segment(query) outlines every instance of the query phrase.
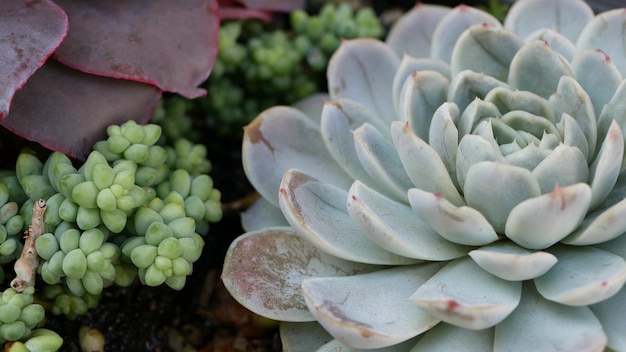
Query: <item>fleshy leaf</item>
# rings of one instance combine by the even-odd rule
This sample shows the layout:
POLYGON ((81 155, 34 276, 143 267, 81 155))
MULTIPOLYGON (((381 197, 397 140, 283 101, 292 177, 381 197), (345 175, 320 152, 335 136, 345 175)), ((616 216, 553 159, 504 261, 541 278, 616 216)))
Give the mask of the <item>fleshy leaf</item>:
POLYGON ((244 234, 233 241, 227 252, 222 275, 222 281, 232 296, 240 303, 252 311, 269 318, 284 321, 301 322, 314 320, 307 307, 301 289, 301 283, 304 278, 320 276, 327 277, 350 275, 370 271, 373 267, 362 264, 345 261, 321 252, 288 227, 275 227, 244 234))
POLYGON ((590 187, 584 183, 578 183, 570 186, 562 187, 556 185, 551 193, 528 199, 520 203, 511 210, 506 223, 505 232, 507 237, 522 247, 533 249, 544 249, 558 242, 572 232, 582 221, 587 212, 592 195, 590 187))
POLYGON ((549 250, 557 257, 558 261, 545 275, 535 279, 537 291, 546 299, 566 305, 579 306, 588 305, 600 302, 616 294, 623 286, 626 281, 626 261, 621 257, 606 251, 588 246, 583 247, 559 246, 549 250))
POLYGON ((604 12, 594 17, 585 27, 581 33, 576 44, 578 50, 593 49, 599 49, 606 53, 612 59, 622 76, 626 75, 626 55, 623 45, 618 45, 615 43, 622 43, 626 42, 626 35, 623 30, 626 25, 626 11, 622 8, 616 9, 604 12))
POLYGON ((195 88, 207 78, 217 54, 217 46, 219 23, 216 0, 204 0, 170 1, 166 0, 145 2, 139 1, 116 1, 98 2, 63 0, 55 0, 67 12, 70 20, 70 30, 67 37, 55 52, 54 57, 69 66, 89 73, 111 77, 128 79, 156 85, 163 90, 178 93, 188 98, 194 98, 205 94, 204 89, 195 88))
POLYGON ((465 351, 491 351, 493 346, 494 333, 494 329, 488 329, 480 331, 476 331, 462 328, 452 325, 444 323, 440 323, 432 329, 425 333, 421 340, 408 352, 423 352, 421 351, 436 352, 465 351))
POLYGON ((395 202, 368 188, 359 181, 355 181, 348 195, 348 211, 355 224, 371 239, 380 246, 392 252, 408 257, 424 260, 437 261, 455 259, 466 254, 470 248, 452 243, 439 236, 432 228, 415 216, 411 208, 403 204, 395 202))
POLYGON ((451 9, 447 7, 427 4, 418 3, 410 11, 399 19, 392 27, 387 37, 386 42, 396 53, 400 57, 405 54, 416 58, 429 57, 430 55, 432 34, 440 21, 451 9))
POLYGON ((312 244, 328 253, 343 259, 370 264, 408 264, 416 262, 416 260, 396 255, 385 250, 367 238, 353 222, 348 213, 346 204, 347 192, 336 187, 321 182, 306 174, 294 169, 289 169, 285 174, 281 183, 279 202, 281 209, 287 220, 303 237, 309 240, 312 244))
POLYGON ((456 166, 455 164, 457 181, 460 186, 464 186, 467 173, 472 166, 480 162, 487 161, 504 162, 504 159, 498 148, 494 147, 495 141, 492 137, 491 141, 481 136, 474 134, 467 134, 461 140, 457 151, 456 166))
POLYGON ((456 125, 459 119, 459 111, 457 106, 453 103, 444 103, 434 113, 431 123, 429 133, 429 145, 437 152, 445 166, 453 182, 457 188, 460 188, 457 183, 456 168, 456 162, 459 139, 459 133, 456 125))
POLYGON ((339 278, 330 278, 318 277, 304 280, 302 286, 304 297, 311 312, 324 328, 339 341, 353 348, 377 348, 390 346, 409 339, 428 330, 438 323, 439 319, 431 316, 407 300, 414 290, 425 282, 441 268, 441 264, 431 263, 422 265, 399 267, 365 274, 339 278))
POLYGON ((440 235, 449 241, 455 243, 473 246, 487 244, 497 240, 498 236, 493 228, 481 213, 475 209, 466 206, 456 207, 438 194, 429 193, 419 189, 414 188, 409 190, 408 194, 410 203, 413 210, 423 222, 429 225, 440 235))
POLYGON ((541 41, 535 41, 524 46, 520 49, 512 60, 509 73, 508 82, 515 89, 530 91, 544 98, 550 97, 557 89, 560 78, 565 75, 573 78, 574 75, 566 60, 546 43, 541 41), (536 64, 541 61, 541 65, 536 64))
POLYGON ((561 144, 546 156, 532 171, 533 176, 538 180, 542 193, 548 193, 556 186, 568 186, 580 182, 588 182, 589 170, 586 158, 578 148, 569 146, 565 144, 561 144))
POLYGON ((449 263, 429 280, 418 288, 410 298, 411 301, 435 317, 451 324, 464 328, 475 330, 481 330, 494 326, 504 319, 515 309, 519 302, 522 289, 521 282, 505 281, 484 271, 473 261, 469 258, 462 258, 449 263))
POLYGON ((271 0, 237 0, 244 4, 245 7, 251 9, 259 9, 270 10, 280 12, 289 12, 293 10, 300 9, 304 8, 305 4, 305 0, 283 0, 279 1, 271 0))
POLYGON ((561 242, 573 245, 588 245, 606 242, 618 237, 626 232, 626 199, 625 199, 608 208, 588 216, 582 223, 580 227, 561 242))
POLYGON ((316 351, 328 341, 333 339, 331 335, 316 321, 312 322, 281 322, 279 328, 282 346, 284 351, 295 351, 299 349, 306 351, 316 351))
POLYGON ((575 147, 579 149, 586 160, 591 160, 594 152, 589 149, 589 145, 586 137, 583 130, 573 117, 565 113, 561 115, 561 121, 557 125, 558 130, 559 128, 560 133, 563 137, 563 143, 570 146, 575 147))
MULTIPOLYGON (((622 130, 622 135, 626 134, 626 114, 622 113, 626 110, 626 81, 624 79, 609 102, 604 107, 601 114, 598 119, 598 140, 604 140, 611 124, 615 121, 622 130)), ((622 161, 621 171, 623 171, 626 167, 626 161, 622 161)))
POLYGON ((510 242, 498 242, 469 252, 470 257, 483 269, 492 274, 505 280, 518 281, 522 281, 532 279, 540 276, 544 274, 557 262, 557 258, 553 255, 547 252, 540 251, 536 252, 529 251, 510 242))
POLYGON ((487 219, 498 233, 504 233, 506 219, 513 208, 524 200, 541 195, 538 183, 528 170, 518 167, 486 161, 475 164, 469 169, 464 186, 465 198, 468 205, 480 211, 487 219))
POLYGON ((14 98, 10 113, 0 124, 15 133, 29 140, 35 141, 52 150, 60 151, 69 156, 81 159, 85 159, 95 142, 106 138, 106 128, 110 125, 121 124, 131 119, 143 124, 149 119, 161 96, 161 92, 156 87, 138 82, 95 76, 71 69, 53 60, 49 61, 33 75, 24 87, 17 92, 14 98))
POLYGON ((592 193, 592 197, 590 209, 594 209, 599 204, 606 198, 615 184, 621 170, 622 161, 624 156, 624 138, 620 129, 615 120, 611 125, 604 140, 596 158, 589 169, 591 169, 590 182, 592 193))
POLYGON ((488 93, 497 87, 510 88, 507 84, 494 78, 481 73, 477 73, 470 70, 465 70, 454 76, 450 84, 448 95, 448 101, 456 103, 461 112, 476 99, 484 99, 488 93))
POLYGON ((595 115, 599 117, 605 104, 607 104, 623 80, 619 71, 611 59, 602 51, 598 49, 596 50, 589 50, 578 52, 571 62, 572 69, 575 73, 576 79, 589 95, 594 107, 595 115))
POLYGON ((608 337, 608 341, 607 346, 616 351, 626 350, 626 336, 623 332, 623 327, 626 326, 626 289, 622 288, 622 290, 614 296, 590 307, 593 312, 601 323, 608 337))
POLYGON ((405 83, 408 77, 416 71, 434 71, 439 73, 449 79, 451 75, 450 72, 450 68, 449 64, 439 60, 428 58, 415 58, 405 54, 402 59, 394 78, 393 89, 393 98, 394 104, 397 110, 401 90, 405 83))
POLYGON ((445 199, 458 206, 463 205, 464 201, 452 181, 445 166, 436 151, 420 138, 415 135, 407 123, 400 121, 393 122, 391 128, 393 140, 401 160, 402 164, 414 186, 427 191, 440 193, 445 199))
POLYGON ((602 351, 605 347, 607 338, 600 323, 588 307, 570 307, 545 300, 537 293, 531 282, 527 281, 523 288, 523 297, 517 309, 506 319, 495 327, 494 351, 526 352, 531 351, 551 351, 555 350, 568 351, 602 351))
POLYGON ((495 27, 501 27, 500 23, 496 18, 489 14, 476 8, 464 5, 459 5, 446 14, 440 21, 434 31, 431 38, 431 57, 447 62, 451 62, 452 53, 458 39, 464 31, 473 25, 478 24, 486 24, 495 27))
POLYGON ((4 78, 0 84, 0 121, 9 113, 10 105, 16 91, 23 87, 26 82, 57 48, 67 33, 68 27, 68 20, 65 12, 53 2, 48 0, 36 2, 15 0, 3 2, 0 17, 0 51, 2 55, 0 59, 0 76, 4 78))
POLYGON ((551 106, 547 100, 529 91, 516 91, 500 87, 497 87, 490 91, 484 99, 485 102, 493 103, 498 109, 500 113, 505 114, 512 111, 521 110, 536 115, 541 116, 553 122, 556 120, 551 106))
MULTIPOLYGON (((466 135, 471 133, 480 121, 486 118, 499 118, 501 114, 495 104, 483 100, 476 97, 463 111, 458 123, 459 139, 461 139, 466 135)), ((500 88, 493 88, 496 90, 500 88)))
POLYGON ((504 23, 504 27, 516 33, 522 38, 525 38, 533 32, 542 28, 553 28, 573 42, 575 42, 583 28, 586 24, 592 20, 594 15, 592 10, 584 1, 578 0, 565 0, 551 1, 547 2, 543 0, 527 0, 516 2, 510 9, 504 23))
POLYGON ((281 226, 289 226, 283 215, 278 207, 270 203, 264 198, 260 197, 240 215, 243 229, 247 232, 258 230, 268 227, 281 226))
POLYGON ((393 345, 386 347, 370 349, 371 348, 364 349, 360 349, 349 347, 342 343, 338 340, 334 339, 325 344, 314 352, 406 352, 410 348, 416 344, 420 337, 419 336, 412 339, 393 345))
POLYGON ((328 153, 323 143, 319 129, 305 114, 293 108, 279 106, 271 108, 263 112, 251 123, 245 127, 242 150, 243 167, 248 179, 260 194, 271 203, 278 206, 278 194, 280 182, 285 171, 290 168, 298 168, 326 182, 348 189, 352 180, 336 163, 328 153))
POLYGON ((305 114, 312 121, 316 124, 321 124, 321 116, 325 103, 330 99, 327 93, 315 93, 291 105, 293 107, 299 110, 305 114))
POLYGON ((413 186, 404 169, 396 166, 402 164, 393 144, 389 141, 375 128, 371 125, 366 123, 354 131, 354 137, 357 154, 361 163, 370 176, 377 181, 377 184, 383 187, 387 191, 384 193, 392 195, 394 199, 402 200, 406 200, 406 191, 413 186))
POLYGON ((538 40, 543 41, 548 43, 548 45, 561 55, 567 60, 571 62, 571 61, 576 53, 576 48, 574 44, 566 37, 560 33, 553 29, 543 28, 545 29, 540 29, 532 33, 527 37, 526 36, 525 42, 530 42, 538 40))
POLYGON ((330 60, 327 68, 328 88, 331 98, 348 98, 364 105, 382 120, 389 122, 396 120, 392 94, 393 80, 400 61, 393 51, 382 42, 371 39, 344 40, 330 60))
POLYGON ((486 74, 499 80, 504 81, 508 78, 509 68, 511 62, 514 56, 524 43, 513 33, 499 27, 493 27, 483 23, 472 26, 460 36, 454 48, 451 59, 451 71, 453 76, 464 70, 469 70, 486 74))

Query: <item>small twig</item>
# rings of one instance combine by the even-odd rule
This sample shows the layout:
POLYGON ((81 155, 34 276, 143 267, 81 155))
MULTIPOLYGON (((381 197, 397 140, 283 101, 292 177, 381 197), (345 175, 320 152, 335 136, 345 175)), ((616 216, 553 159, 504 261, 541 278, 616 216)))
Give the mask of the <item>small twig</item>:
POLYGON ((35 246, 36 240, 43 234, 44 226, 43 220, 47 205, 45 199, 40 199, 33 205, 33 214, 31 223, 25 237, 26 239, 20 258, 15 262, 14 267, 16 278, 12 280, 10 286, 18 292, 22 292, 27 287, 34 287, 35 283, 35 275, 39 258, 35 246))
POLYGON ((257 192, 248 195, 243 198, 236 200, 232 202, 222 204, 222 209, 224 213, 238 213, 244 211, 250 207, 256 200, 260 198, 260 194, 257 192))

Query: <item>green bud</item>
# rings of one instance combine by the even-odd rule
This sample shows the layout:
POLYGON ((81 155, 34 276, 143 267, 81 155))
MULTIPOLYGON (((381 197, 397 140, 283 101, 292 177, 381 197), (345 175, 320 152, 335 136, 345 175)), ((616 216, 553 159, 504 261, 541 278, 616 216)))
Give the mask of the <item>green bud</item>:
POLYGON ((116 200, 115 207, 113 210, 117 208, 123 211, 127 211, 133 209, 135 205, 135 199, 129 195, 124 195, 116 200))
POLYGON ((116 154, 120 154, 124 152, 131 144, 130 141, 123 136, 121 135, 113 135, 108 137, 107 141, 107 149, 111 152, 116 154))
POLYGON ((158 286, 165 282, 166 278, 167 278, 164 273, 160 270, 153 264, 146 269, 144 277, 145 285, 153 287, 158 286))
POLYGON ((221 205, 219 202, 209 200, 204 203, 206 211, 205 217, 205 221, 206 220, 210 222, 216 222, 221 220, 223 213, 221 205))
POLYGON ((78 246, 83 252, 87 255, 99 249, 102 245, 105 239, 105 234, 101 230, 97 229, 91 229, 83 232, 79 239, 78 246))
POLYGON ((171 237, 163 239, 158 245, 158 249, 157 252, 159 256, 171 259, 181 256, 182 252, 181 246, 176 238, 171 237))
POLYGON ((115 267, 110 261, 106 260, 105 261, 105 265, 102 270, 101 270, 97 273, 102 277, 104 284, 105 287, 107 287, 113 283, 116 277, 116 271, 115 267))
POLYGON ((20 315, 19 320, 23 321, 28 327, 32 327, 36 326, 39 322, 43 320, 45 316, 45 310, 41 305, 37 304, 32 304, 23 308, 20 315))
POLYGON ((52 186, 49 182, 47 176, 39 175, 28 175, 21 178, 20 181, 22 187, 25 193, 29 198, 34 200, 39 199, 47 199, 56 193, 56 192, 52 186))
POLYGON ((123 189, 128 190, 134 185, 135 179, 135 170, 123 170, 119 172, 118 173, 115 178, 114 183, 119 185, 123 187, 123 189))
POLYGON ((83 165, 79 170, 84 176, 86 180, 92 181, 94 176, 94 169, 96 165, 103 164, 108 165, 108 162, 104 156, 100 153, 96 151, 92 151, 83 165))
POLYGON ((6 204, 8 201, 10 196, 9 187, 4 183, 0 182, 0 206, 6 204))
POLYGON ((20 233, 24 227, 24 220, 22 216, 23 215, 16 215, 11 218, 4 226, 8 235, 11 236, 16 235, 20 233))
POLYGON ((75 186, 71 193, 71 197, 74 202, 78 204, 82 207, 89 208, 97 208, 97 199, 99 191, 96 185, 93 181, 87 181, 79 184, 75 186))
POLYGON ((109 230, 114 233, 119 233, 123 230, 126 225, 127 220, 127 216, 124 210, 116 209, 112 211, 106 211, 102 210, 100 213, 102 222, 106 227, 109 230))
POLYGON ((147 227, 145 234, 146 243, 150 245, 157 246, 166 238, 173 237, 174 233, 170 227, 163 223, 158 222, 154 222, 147 227))
POLYGON ((109 125, 107 128, 107 135, 110 136, 116 135, 120 135, 122 134, 122 130, 120 126, 118 125, 109 125))
POLYGON ((134 222, 135 230, 137 234, 144 235, 148 227, 153 223, 158 222, 162 223, 163 221, 162 217, 154 210, 150 208, 146 207, 139 207, 134 216, 134 222))
MULTIPOLYGON (((144 204, 151 196, 149 192, 145 189, 137 185, 133 185, 128 192, 128 196, 129 196, 133 199, 133 203, 132 208, 136 208, 144 204)), ((118 206, 119 208, 119 203, 118 206)))
POLYGON ((188 172, 182 169, 178 169, 173 172, 170 176, 170 183, 172 190, 178 192, 183 198, 189 195, 190 190, 191 186, 191 178, 188 172))
POLYGON ((82 206, 79 206, 76 219, 76 223, 80 229, 85 230, 91 229, 97 227, 102 221, 100 214, 102 212, 97 208, 86 208, 82 206))
POLYGON ((133 120, 130 120, 120 126, 121 128, 122 135, 128 139, 131 143, 136 144, 141 142, 144 138, 145 134, 143 126, 139 125, 133 120))
POLYGON ((122 253, 125 257, 130 259, 131 253, 138 246, 146 244, 145 239, 145 237, 141 236, 139 237, 133 237, 129 238, 122 243, 121 248, 122 253))
POLYGON ((295 10, 291 12, 290 17, 290 21, 291 25, 295 32, 300 33, 304 32, 306 28, 309 17, 307 13, 305 11, 301 10, 295 10))
POLYGON ((167 275, 167 271, 172 269, 172 260, 169 258, 160 255, 155 258, 154 265, 160 270, 165 273, 166 277, 170 275, 167 275))
POLYGON ((200 240, 198 240, 199 235, 195 235, 197 236, 180 238, 178 241, 180 245, 182 252, 181 257, 191 263, 195 262, 200 256, 202 252, 203 244, 200 240))
POLYGON ((86 291, 92 295, 96 295, 101 293, 103 289, 103 282, 102 278, 98 273, 88 270, 85 274, 81 281, 86 291))
POLYGON ((165 222, 168 223, 178 218, 184 217, 186 216, 184 207, 185 206, 177 203, 170 203, 165 205, 159 213, 165 222))
POLYGON ((16 238, 12 237, 7 239, 1 244, 0 245, 0 255, 5 256, 10 256, 14 254, 16 254, 18 247, 18 241, 16 238))
POLYGON ((160 198, 154 198, 148 203, 148 207, 153 210, 157 212, 159 212, 164 208, 165 204, 165 202, 160 198))
POLYGON ((47 329, 40 328, 35 330, 31 333, 30 337, 24 344, 29 351, 40 351, 44 352, 52 351, 56 351, 60 349, 63 343, 63 339, 55 332, 47 329))
POLYGON ((27 329, 24 322, 17 320, 19 321, 14 321, 10 323, 4 324, 0 327, 0 336, 6 340, 11 341, 15 341, 23 338, 27 331, 27 329))
POLYGON ((190 274, 192 269, 191 265, 188 261, 181 257, 177 257, 172 259, 172 264, 173 274, 176 276, 185 276, 190 274))
POLYGON ((192 195, 185 199, 184 207, 186 215, 196 220, 200 220, 204 218, 206 212, 205 208, 204 203, 199 197, 192 195))
POLYGON ((85 255, 81 249, 78 248, 73 250, 66 254, 62 267, 63 271, 68 278, 75 279, 81 279, 85 275, 87 268, 87 260, 85 255))
MULTIPOLYGON (((9 220, 9 219, 18 214, 19 210, 19 205, 15 202, 8 202, 1 206, 0 209, 0 224, 6 224, 9 220)), ((8 196, 8 191, 7 194, 8 196)))
POLYGON ((173 220, 166 225, 171 228, 174 236, 178 238, 183 237, 188 237, 192 236, 195 232, 195 220, 190 217, 183 217, 173 220))
POLYGON ((56 226, 62 221, 59 213, 61 205, 66 198, 65 196, 60 193, 56 193, 56 194, 49 198, 46 202, 47 206, 47 210, 44 214, 44 222, 51 225, 56 226))
POLYGON ((21 153, 18 157, 16 163, 16 176, 20 183, 22 182, 22 178, 29 175, 42 175, 43 169, 43 164, 36 156, 29 153, 21 153))
MULTIPOLYGON (((70 163, 72 162, 66 163, 59 163, 53 166, 49 172, 48 176, 50 181, 52 185, 57 191, 61 191, 60 182, 61 178, 66 175, 71 174, 77 174, 78 172, 75 167, 70 163)), ((59 153, 59 154, 64 156, 63 154, 59 153)), ((57 153, 59 152, 54 152, 57 153)))
POLYGON ((143 187, 147 187, 155 184, 157 176, 157 171, 154 167, 142 166, 140 168, 139 166, 135 175, 135 180, 136 184, 143 187))
POLYGON ((139 268, 146 268, 152 264, 157 256, 157 247, 152 245, 144 244, 145 245, 140 245, 133 249, 130 256, 132 262, 139 268))
POLYGON ((109 149, 109 145, 108 140, 102 140, 95 143, 92 148, 93 150, 97 151, 103 155, 107 160, 107 161, 112 162, 121 158, 122 157, 120 153, 115 153, 109 149))
POLYGON ((88 270, 96 272, 99 272, 104 269, 105 265, 105 259, 103 253, 99 251, 95 251, 87 255, 87 266, 88 270))
POLYGON ((44 281, 48 284, 52 285, 56 284, 60 282, 61 276, 54 273, 51 269, 51 267, 50 262, 44 262, 41 266, 41 276, 44 281))
POLYGON ((62 251, 66 254, 75 249, 79 248, 80 239, 81 235, 80 231, 76 229, 69 229, 62 233, 59 239, 59 245, 62 251))
POLYGON ((115 172, 112 167, 107 164, 99 164, 94 166, 93 173, 93 181, 98 189, 101 190, 110 187, 113 183, 115 176, 115 172))
POLYGON ((59 244, 55 236, 51 233, 45 233, 38 238, 35 244, 38 255, 45 260, 50 260, 51 257, 60 249, 59 244))
POLYGON ((118 200, 113 193, 110 188, 105 188, 98 192, 96 202, 97 207, 104 211, 112 211, 117 209, 117 202, 118 200))
POLYGON ((61 204, 58 211, 60 219, 69 222, 75 222, 76 220, 78 209, 79 206, 70 199, 66 198, 61 204))
POLYGON ((175 191, 172 191, 168 193, 164 200, 166 204, 178 204, 184 206, 184 198, 179 192, 175 191))
POLYGON ((127 287, 131 285, 136 275, 136 271, 135 267, 129 265, 121 264, 115 264, 115 271, 116 273, 114 283, 121 287, 127 287))
POLYGON ((50 270, 51 274, 55 275, 56 277, 60 277, 65 276, 65 273, 63 272, 63 268, 62 268, 65 257, 65 253, 61 251, 57 251, 50 259, 47 263, 43 263, 45 264, 43 265, 48 264, 48 270, 50 270))
POLYGON ((186 277, 184 276, 171 276, 166 279, 165 283, 171 288, 175 290, 182 290, 184 287, 186 281, 186 277))
POLYGON ((7 301, 6 303, 17 307, 20 309, 24 308, 28 304, 32 303, 32 296, 29 303, 29 301, 26 297, 30 296, 28 295, 20 294, 16 294, 7 301))
POLYGON ((11 343, 9 347, 7 347, 6 352, 32 352, 33 350, 28 349, 25 345, 25 344, 20 341, 15 341, 11 343))
POLYGON ((156 124, 147 124, 142 127, 144 128, 143 129, 145 134, 143 139, 140 143, 144 145, 151 146, 156 143, 159 139, 161 135, 162 131, 161 126, 160 126, 156 124))
POLYGON ((0 307, 0 321, 5 324, 13 322, 17 320, 20 315, 21 311, 20 307, 13 305, 9 304, 5 304, 1 306, 0 307))
POLYGON ((141 163, 147 159, 149 151, 148 146, 141 144, 133 144, 125 150, 123 154, 126 159, 131 160, 136 163, 141 163))
POLYGON ((83 296, 86 292, 81 279, 75 279, 67 277, 65 280, 66 281, 66 285, 70 292, 77 296, 83 296))
POLYGON ((85 177, 82 174, 77 173, 73 174, 69 174, 62 176, 59 183, 60 191, 67 198, 72 198, 72 193, 75 187, 85 181, 85 177))

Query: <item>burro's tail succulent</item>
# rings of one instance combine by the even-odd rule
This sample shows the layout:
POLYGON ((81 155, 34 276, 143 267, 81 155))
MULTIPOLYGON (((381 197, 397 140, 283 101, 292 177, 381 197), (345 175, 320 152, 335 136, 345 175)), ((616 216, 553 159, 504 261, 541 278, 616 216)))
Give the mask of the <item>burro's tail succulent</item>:
POLYGON ((581 0, 521 0, 513 5, 504 23, 475 8, 460 6, 453 9, 419 4, 396 23, 385 43, 374 40, 345 40, 328 64, 329 100, 296 107, 274 107, 260 114, 246 129, 243 144, 244 167, 249 179, 263 197, 243 217, 246 233, 234 241, 228 252, 222 277, 227 288, 238 301, 258 314, 281 321, 281 336, 286 351, 353 351, 366 348, 381 351, 626 351, 626 162, 624 155, 626 124, 626 36, 626 9, 612 10, 595 16, 581 0))

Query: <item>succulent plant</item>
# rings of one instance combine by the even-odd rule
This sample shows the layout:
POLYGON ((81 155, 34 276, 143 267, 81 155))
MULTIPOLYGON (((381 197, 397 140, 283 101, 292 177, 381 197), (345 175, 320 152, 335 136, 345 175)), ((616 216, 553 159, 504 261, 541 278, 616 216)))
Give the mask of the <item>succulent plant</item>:
POLYGON ((419 4, 396 23, 385 42, 360 39, 343 42, 330 61, 327 73, 330 99, 316 109, 313 101, 303 110, 282 106, 267 109, 246 127, 242 150, 246 175, 262 197, 242 216, 246 232, 231 244, 221 277, 233 297, 252 311, 280 322, 284 350, 350 351, 379 348, 383 351, 557 351, 626 350, 626 235, 624 132, 626 127, 626 57, 624 53, 626 14, 622 8, 595 15, 581 0, 520 0, 513 5, 503 24, 485 12, 466 6, 451 8, 419 4))

